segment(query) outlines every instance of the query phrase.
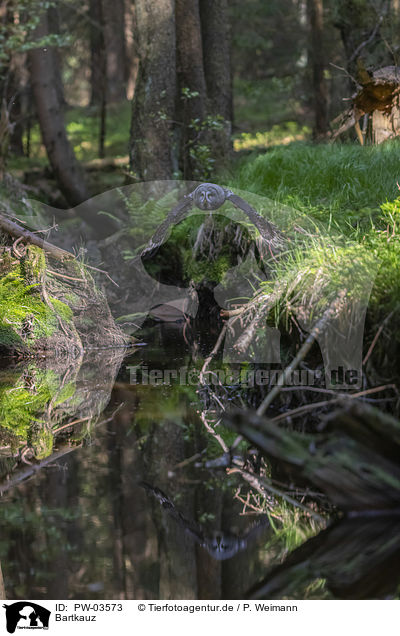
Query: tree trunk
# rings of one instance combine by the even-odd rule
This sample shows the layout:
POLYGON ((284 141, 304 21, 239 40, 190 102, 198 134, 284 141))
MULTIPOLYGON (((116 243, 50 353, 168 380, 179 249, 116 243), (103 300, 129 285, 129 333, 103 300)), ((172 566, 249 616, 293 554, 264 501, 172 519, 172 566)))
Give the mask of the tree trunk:
POLYGON ((136 19, 140 61, 136 88, 133 103, 130 150, 131 168, 139 178, 150 180, 171 178, 174 171, 173 148, 173 122, 175 114, 176 74, 176 64, 174 0, 136 0, 136 19))
POLYGON ((310 26, 310 46, 312 73, 313 80, 314 114, 315 117, 313 135, 317 139, 326 135, 328 128, 327 101, 327 87, 324 78, 325 58, 324 60, 323 17, 323 0, 308 0, 308 11, 310 26))
POLYGON ((183 125, 182 145, 183 175, 185 179, 202 178, 204 169, 200 155, 200 146, 204 146, 207 142, 207 132, 204 128, 204 123, 207 116, 207 91, 203 60, 203 52, 199 6, 199 0, 176 0, 176 25, 178 74, 180 93, 179 97, 180 103, 181 117, 183 125))
MULTIPOLYGON (((55 46, 52 50, 52 54, 54 61, 55 72, 54 73, 54 79, 59 103, 63 108, 67 103, 65 97, 62 76, 62 59, 58 48, 55 46)), ((48 33, 55 34, 61 34, 61 26, 62 19, 60 15, 60 10, 58 6, 50 6, 47 13, 48 27, 48 33)))
POLYGON ((22 98, 23 86, 21 80, 21 69, 15 66, 14 69, 10 71, 6 101, 10 112, 10 119, 12 127, 10 142, 10 149, 12 153, 19 156, 23 156, 24 152, 23 145, 23 134, 24 130, 23 121, 22 98))
POLYGON ((106 58, 107 94, 107 100, 109 103, 120 102, 126 99, 126 81, 127 77, 125 37, 125 13, 124 0, 103 0, 102 4, 106 58))
POLYGON ((126 92, 128 100, 132 100, 136 83, 139 61, 138 56, 137 45, 135 35, 135 5, 131 2, 125 2, 125 14, 124 18, 125 32, 126 66, 126 92))
MULTIPOLYGON (((55 174, 59 187, 70 205, 77 205, 89 197, 88 191, 85 184, 83 173, 74 153, 67 136, 63 112, 57 88, 60 82, 60 74, 52 47, 32 49, 29 53, 30 70, 33 93, 43 141, 47 152, 49 161, 55 174)), ((43 13, 35 32, 36 39, 40 39, 49 34, 47 13, 43 13)))
POLYGON ((104 35, 103 30, 104 24, 103 19, 102 4, 101 0, 90 0, 89 5, 90 35, 90 54, 91 58, 90 62, 91 66, 90 81, 91 89, 90 106, 98 106, 102 103, 106 71, 105 52, 104 35))
POLYGON ((223 129, 213 135, 213 154, 221 160, 230 155, 232 149, 231 138, 233 114, 232 83, 230 52, 230 34, 228 12, 228 0, 200 0, 200 6, 204 67, 210 113, 214 116, 220 116, 224 119, 223 129))

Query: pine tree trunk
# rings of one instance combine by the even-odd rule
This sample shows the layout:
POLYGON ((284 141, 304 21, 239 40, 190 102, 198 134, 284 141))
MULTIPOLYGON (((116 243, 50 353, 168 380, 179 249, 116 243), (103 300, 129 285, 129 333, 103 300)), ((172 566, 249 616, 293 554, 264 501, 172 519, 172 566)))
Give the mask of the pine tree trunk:
POLYGON ((204 167, 200 158, 200 147, 207 144, 207 131, 202 129, 208 112, 207 105, 207 91, 203 60, 203 52, 199 6, 199 0, 176 0, 176 25, 178 74, 180 94, 179 101, 183 126, 183 133, 181 142, 182 150, 183 175, 185 179, 198 178, 203 178, 204 167), (193 127, 194 123, 200 130, 193 127))
MULTIPOLYGON (((32 88, 43 141, 47 152, 49 161, 54 172, 60 189, 70 205, 77 205, 89 197, 82 170, 77 160, 67 137, 63 111, 59 97, 60 73, 52 47, 32 49, 29 53, 29 58, 32 88)), ((35 38, 40 39, 49 34, 48 19, 47 13, 43 13, 35 33, 35 38)))
POLYGON ((324 76, 325 61, 324 56, 323 19, 323 0, 308 0, 308 11, 310 27, 310 46, 312 73, 313 79, 314 115, 315 117, 313 135, 316 139, 324 137, 328 129, 327 98, 327 88, 324 76))
POLYGON ((176 75, 176 62, 174 0, 136 0, 136 19, 139 50, 139 68, 136 88, 133 103, 130 150, 131 168, 138 177, 146 180, 165 179, 171 178, 174 171, 173 148, 173 121, 175 117, 176 75))
POLYGON ((98 106, 102 103, 106 71, 105 52, 104 35, 103 30, 104 26, 103 19, 102 4, 101 0, 89 0, 90 41, 90 64, 91 68, 90 79, 91 91, 90 106, 98 106))
POLYGON ((232 79, 230 53, 230 35, 228 11, 228 0, 200 0, 200 8, 202 35, 204 67, 210 114, 222 117, 225 122, 222 130, 213 135, 213 154, 220 160, 230 156, 232 149, 231 138, 233 114, 232 79))
POLYGON ((124 0, 102 0, 102 6, 104 26, 104 37, 106 56, 107 98, 108 103, 120 102, 126 99, 126 81, 127 77, 126 60, 125 33, 125 13, 124 0))

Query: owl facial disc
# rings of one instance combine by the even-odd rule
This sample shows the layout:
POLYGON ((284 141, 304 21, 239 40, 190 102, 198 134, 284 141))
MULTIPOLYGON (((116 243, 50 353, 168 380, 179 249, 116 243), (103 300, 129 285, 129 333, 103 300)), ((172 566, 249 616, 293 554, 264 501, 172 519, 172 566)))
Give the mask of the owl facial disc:
POLYGON ((193 193, 193 201, 198 209, 205 211, 215 210, 222 206, 226 199, 226 192, 221 186, 209 183, 203 183, 196 188, 193 193))

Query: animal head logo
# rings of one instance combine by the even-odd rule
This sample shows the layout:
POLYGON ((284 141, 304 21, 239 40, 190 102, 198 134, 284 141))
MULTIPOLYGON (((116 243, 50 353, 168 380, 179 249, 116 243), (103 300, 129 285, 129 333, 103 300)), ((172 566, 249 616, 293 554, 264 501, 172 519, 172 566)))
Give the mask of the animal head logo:
POLYGON ((8 633, 13 634, 16 629, 48 629, 49 621, 51 612, 47 609, 35 603, 22 601, 11 604, 4 604, 3 606, 6 611, 6 625, 8 633))

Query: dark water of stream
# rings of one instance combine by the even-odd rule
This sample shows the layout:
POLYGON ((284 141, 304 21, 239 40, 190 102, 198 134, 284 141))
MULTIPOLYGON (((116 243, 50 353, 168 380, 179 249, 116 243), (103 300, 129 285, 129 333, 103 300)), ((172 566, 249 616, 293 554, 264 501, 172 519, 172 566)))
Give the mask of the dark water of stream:
MULTIPOLYGON (((240 476, 212 465, 222 453, 216 441, 206 430, 201 416, 204 405, 195 382, 190 386, 176 382, 152 386, 132 382, 132 368, 140 363, 151 369, 186 368, 193 353, 182 337, 182 327, 162 324, 147 331, 147 345, 136 349, 123 360, 114 383, 109 403, 97 419, 98 424, 86 432, 81 443, 61 446, 60 457, 35 471, 27 462, 12 487, 12 470, 3 482, 0 515, 0 553, 7 599, 222 599, 243 598, 252 587, 255 595, 267 598, 394 598, 400 577, 400 521, 397 517, 342 520, 326 530, 312 519, 289 516, 285 519, 281 510, 272 520, 274 528, 266 515, 244 504, 249 489, 240 476), (285 561, 289 550, 299 543, 304 545, 285 561), (283 562, 287 565, 277 571, 273 569, 283 562)), ((98 371, 90 365, 92 383, 98 371)))

